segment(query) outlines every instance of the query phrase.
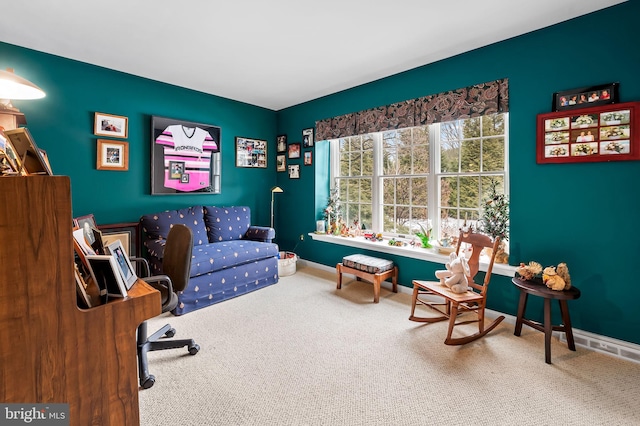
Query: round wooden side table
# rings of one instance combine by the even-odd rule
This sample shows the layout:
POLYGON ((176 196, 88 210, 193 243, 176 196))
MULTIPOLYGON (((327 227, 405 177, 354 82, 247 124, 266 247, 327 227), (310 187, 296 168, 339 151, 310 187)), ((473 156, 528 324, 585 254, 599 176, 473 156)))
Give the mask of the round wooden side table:
POLYGON ((521 335, 522 325, 525 324, 545 334, 545 362, 551 365, 551 350, 550 346, 552 331, 561 331, 565 333, 569 350, 576 351, 575 347, 567 301, 580 298, 580 290, 573 286, 568 290, 562 291, 552 290, 541 282, 529 281, 519 278, 513 278, 512 282, 520 291, 520 296, 516 323, 514 333, 517 337, 521 335), (544 298, 544 322, 540 323, 529 319, 524 318, 528 296, 529 294, 544 298), (558 300, 563 323, 562 325, 552 325, 551 318, 551 300, 558 300))

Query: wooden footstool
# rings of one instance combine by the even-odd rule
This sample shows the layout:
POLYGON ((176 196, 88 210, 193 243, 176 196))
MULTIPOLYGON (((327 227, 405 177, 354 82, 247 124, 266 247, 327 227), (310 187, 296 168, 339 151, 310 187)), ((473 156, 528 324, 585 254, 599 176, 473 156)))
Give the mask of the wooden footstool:
POLYGON ((337 289, 341 289, 342 281, 342 274, 347 273, 352 274, 361 279, 372 283, 374 290, 374 303, 379 303, 380 287, 381 283, 389 278, 392 278, 392 291, 397 294, 397 283, 398 269, 392 261, 359 254, 344 256, 342 263, 336 264, 337 280, 337 289))

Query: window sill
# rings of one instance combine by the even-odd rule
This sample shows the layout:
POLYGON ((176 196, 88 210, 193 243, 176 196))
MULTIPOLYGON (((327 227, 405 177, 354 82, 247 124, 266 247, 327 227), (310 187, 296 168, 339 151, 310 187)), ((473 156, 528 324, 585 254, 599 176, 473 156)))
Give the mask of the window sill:
MULTIPOLYGON (((436 248, 427 249, 423 248, 407 246, 400 247, 396 246, 390 246, 387 241, 375 242, 367 240, 363 237, 343 237, 324 234, 310 233, 308 235, 315 241, 319 241, 328 243, 354 247, 411 258, 443 264, 444 265, 449 259, 448 255, 438 253, 436 248)), ((514 276, 516 267, 511 265, 494 263, 493 272, 495 274, 506 276, 514 276)), ((488 258, 484 262, 481 255, 480 271, 486 271, 488 264, 488 258)))

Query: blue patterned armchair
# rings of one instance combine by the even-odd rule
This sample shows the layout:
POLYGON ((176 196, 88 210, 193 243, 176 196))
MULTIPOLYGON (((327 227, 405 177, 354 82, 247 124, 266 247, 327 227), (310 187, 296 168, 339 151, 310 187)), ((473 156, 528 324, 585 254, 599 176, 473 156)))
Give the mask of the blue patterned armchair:
POLYGON ((173 224, 180 223, 191 228, 194 238, 193 256, 189 284, 178 296, 179 300, 177 307, 171 312, 175 315, 180 315, 278 282, 278 246, 271 241, 276 237, 273 228, 256 226, 251 226, 251 212, 248 206, 217 207, 213 206, 194 206, 188 208, 145 215, 140 220, 143 233, 143 243, 147 250, 149 261, 153 274, 161 274, 164 248, 169 230, 173 224))

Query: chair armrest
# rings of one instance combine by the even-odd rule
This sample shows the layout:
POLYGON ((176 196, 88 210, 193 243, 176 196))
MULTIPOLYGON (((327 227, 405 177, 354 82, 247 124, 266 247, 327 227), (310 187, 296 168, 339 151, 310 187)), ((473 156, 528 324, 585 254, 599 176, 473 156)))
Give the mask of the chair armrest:
POLYGON ((162 292, 164 290, 169 294, 173 293, 173 285, 170 278, 166 275, 156 275, 147 277, 141 279, 156 289, 162 292))
POLYGON ((244 239, 263 242, 271 243, 275 236, 275 230, 270 227, 254 226, 250 226, 245 235, 244 239))
POLYGON ((147 259, 139 257, 130 257, 129 259, 131 262, 136 264, 136 271, 141 279, 142 278, 143 278, 151 276, 149 263, 147 259), (141 274, 140 270, 142 270, 141 274))

